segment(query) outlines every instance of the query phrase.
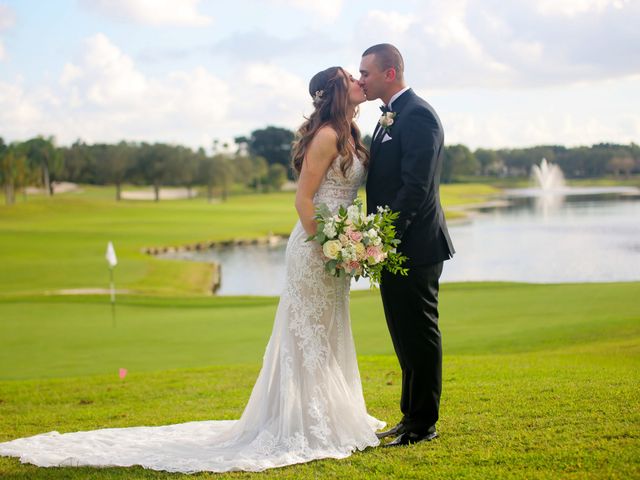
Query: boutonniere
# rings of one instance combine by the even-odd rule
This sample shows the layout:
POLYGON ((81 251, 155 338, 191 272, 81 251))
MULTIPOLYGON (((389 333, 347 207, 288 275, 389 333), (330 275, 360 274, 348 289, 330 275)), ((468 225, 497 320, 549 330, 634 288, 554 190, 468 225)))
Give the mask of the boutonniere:
POLYGON ((387 111, 382 114, 379 120, 379 123, 382 129, 388 134, 392 126, 397 115, 397 112, 387 111))

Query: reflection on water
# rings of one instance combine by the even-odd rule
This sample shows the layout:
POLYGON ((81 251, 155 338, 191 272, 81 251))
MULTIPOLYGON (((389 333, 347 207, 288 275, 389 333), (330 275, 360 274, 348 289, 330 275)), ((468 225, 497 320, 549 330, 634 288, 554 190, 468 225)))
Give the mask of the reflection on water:
POLYGON ((550 202, 539 198, 514 198, 511 207, 484 212, 470 223, 452 228, 457 254, 446 266, 442 281, 462 281, 497 280, 535 282, 583 282, 640 280, 640 255, 635 247, 640 243, 640 201, 633 199, 626 200, 609 196, 566 196, 563 201, 550 202))
POLYGON ((221 264, 221 284, 217 294, 222 295, 280 295, 283 286, 285 274, 284 262, 286 243, 274 246, 262 245, 232 246, 202 251, 190 251, 159 255, 162 258, 167 258, 196 261, 216 262, 221 264))
MULTIPOLYGON (((457 253, 453 259, 446 262, 442 282, 492 280, 543 283, 630 281, 640 280, 640 199, 636 196, 600 195, 539 195, 532 197, 519 193, 510 197, 511 203, 509 207, 483 210, 469 222, 450 226, 450 231, 457 253)), ((202 252, 184 252, 170 257, 201 261, 216 261, 222 263, 222 283, 219 295, 279 295, 284 283, 284 245, 276 247, 258 246, 233 247, 202 252)), ((361 280, 351 288, 368 288, 368 284, 361 280)))
POLYGON ((543 194, 538 196, 534 198, 534 202, 535 208, 546 219, 553 211, 558 209, 563 206, 565 199, 564 195, 547 194, 543 194))

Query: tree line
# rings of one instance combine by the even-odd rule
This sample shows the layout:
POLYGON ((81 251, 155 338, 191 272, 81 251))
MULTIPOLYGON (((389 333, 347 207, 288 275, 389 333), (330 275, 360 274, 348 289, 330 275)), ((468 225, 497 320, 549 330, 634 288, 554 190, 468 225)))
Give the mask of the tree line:
POLYGON ((539 163, 543 157, 561 167, 566 178, 595 178, 611 175, 628 177, 633 173, 640 173, 640 146, 634 143, 627 145, 600 143, 589 147, 585 146, 571 148, 563 146, 536 146, 528 148, 489 150, 491 149, 479 149, 472 151, 464 145, 454 145, 446 147, 441 181, 445 183, 455 181, 457 177, 470 176, 521 177, 530 175, 532 166, 539 163))
POLYGON ((88 144, 80 140, 67 147, 57 147, 54 138, 41 136, 22 142, 15 142, 7 145, 0 136, 0 182, 3 186, 7 205, 14 203, 17 192, 21 191, 26 195, 26 186, 42 187, 49 196, 54 194, 53 182, 69 182, 98 185, 114 185, 116 189, 116 200, 120 200, 123 184, 153 186, 155 198, 159 202, 159 191, 162 186, 181 186, 187 188, 191 198, 191 191, 195 186, 205 187, 209 201, 216 195, 225 201, 232 184, 242 184, 258 192, 280 190, 287 180, 290 146, 294 135, 291 131, 275 127, 253 131, 250 137, 236 137, 232 151, 229 145, 214 141, 211 154, 202 148, 195 150, 184 146, 161 143, 131 142, 122 141, 116 144, 88 144))
MULTIPOLYGON (((288 178, 293 178, 289 163, 294 132, 284 128, 270 126, 253 131, 249 136, 237 136, 231 146, 214 141, 210 154, 202 148, 195 150, 184 146, 161 143, 129 142, 122 141, 116 144, 87 144, 79 140, 67 147, 57 147, 54 138, 40 136, 25 141, 6 144, 0 136, 0 181, 3 185, 7 204, 14 203, 16 194, 21 191, 25 194, 26 186, 40 186, 50 195, 54 194, 53 181, 62 181, 99 185, 114 185, 116 189, 116 200, 120 200, 122 185, 127 184, 153 186, 157 202, 160 186, 183 186, 190 191, 195 187, 204 187, 210 200, 216 195, 225 200, 232 184, 240 184, 259 192, 279 190, 288 178)), ((464 145, 446 146, 441 181, 448 183, 475 176, 510 177, 521 177, 529 175, 533 165, 539 163, 544 156, 548 161, 558 164, 568 178, 594 178, 609 174, 626 176, 640 172, 640 148, 637 144, 623 145, 602 143, 588 147, 540 146, 515 149, 477 149, 473 151, 464 145)), ((367 135, 364 139, 365 144, 370 145, 371 137, 367 135)))

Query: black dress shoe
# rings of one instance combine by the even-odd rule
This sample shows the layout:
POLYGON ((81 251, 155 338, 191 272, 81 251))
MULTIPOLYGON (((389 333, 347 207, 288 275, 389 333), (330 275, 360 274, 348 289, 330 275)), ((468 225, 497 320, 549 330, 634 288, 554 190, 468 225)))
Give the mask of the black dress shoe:
POLYGON ((411 432, 405 432, 400 435, 390 442, 384 445, 384 447, 393 447, 409 445, 418 443, 423 442, 430 441, 438 437, 438 433, 434 429, 424 434, 419 434, 411 432))
POLYGON ((398 423, 397 425, 385 431, 379 432, 376 433, 377 438, 380 439, 386 438, 386 437, 394 435, 399 435, 405 432, 406 432, 405 426, 401 423, 398 423))

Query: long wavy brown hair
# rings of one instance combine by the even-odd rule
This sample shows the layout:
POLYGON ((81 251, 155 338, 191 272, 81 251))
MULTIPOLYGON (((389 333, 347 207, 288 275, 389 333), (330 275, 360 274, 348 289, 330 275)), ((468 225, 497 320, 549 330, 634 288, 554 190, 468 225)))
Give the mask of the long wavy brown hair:
POLYGON ((297 131, 292 147, 292 158, 291 165, 297 177, 299 175, 309 146, 318 130, 325 125, 330 125, 337 134, 337 147, 339 154, 342 158, 340 169, 343 175, 346 175, 353 162, 354 156, 360 157, 365 165, 368 165, 369 154, 361 139, 361 134, 353 118, 347 118, 348 100, 348 78, 346 72, 340 67, 331 67, 313 76, 309 84, 309 92, 313 100, 314 110, 297 131), (348 140, 353 139, 353 144, 348 140))

